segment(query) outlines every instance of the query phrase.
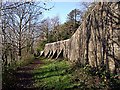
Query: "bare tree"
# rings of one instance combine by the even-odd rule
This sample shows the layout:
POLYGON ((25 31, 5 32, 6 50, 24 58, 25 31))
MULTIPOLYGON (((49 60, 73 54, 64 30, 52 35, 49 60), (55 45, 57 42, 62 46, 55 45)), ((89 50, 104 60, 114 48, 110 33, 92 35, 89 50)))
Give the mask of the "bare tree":
POLYGON ((9 52, 10 50, 11 54, 13 53, 13 55, 11 55, 12 58, 14 54, 15 56, 16 54, 16 58, 21 59, 22 54, 23 50, 26 50, 26 48, 28 53, 29 49, 32 53, 33 51, 34 40, 40 35, 40 31, 41 30, 37 29, 38 25, 40 22, 43 10, 48 10, 45 8, 45 4, 43 7, 40 2, 28 2, 24 3, 22 2, 14 3, 8 2, 10 3, 4 3, 2 6, 1 11, 2 9, 1 18, 1 29, 2 43, 4 47, 3 48, 3 54, 2 52, 3 60, 4 62, 4 59, 7 65, 7 57, 10 55, 7 55, 7 53, 10 54, 9 52))
POLYGON ((56 16, 52 18, 51 21, 52 28, 52 32, 54 36, 55 39, 56 37, 56 41, 57 41, 61 40, 59 38, 59 31, 60 33, 59 29, 60 23, 59 16, 56 16))
POLYGON ((51 26, 50 19, 49 18, 42 20, 42 21, 40 25, 40 28, 42 32, 42 36, 46 39, 48 39, 49 31, 51 30, 51 26))

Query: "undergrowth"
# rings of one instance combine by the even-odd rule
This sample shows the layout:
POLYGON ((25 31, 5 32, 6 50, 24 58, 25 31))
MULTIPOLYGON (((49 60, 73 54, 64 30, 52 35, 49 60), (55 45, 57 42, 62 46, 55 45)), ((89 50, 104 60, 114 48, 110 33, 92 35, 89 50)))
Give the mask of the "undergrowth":
MULTIPOLYGON (((39 59, 41 63, 42 62, 41 64, 38 64, 36 68, 32 70, 34 82, 34 87, 38 89, 36 90, 67 90, 65 89, 74 90, 87 90, 85 89, 94 90, 98 89, 103 90, 119 90, 120 88, 120 81, 118 78, 114 78, 116 77, 116 75, 110 74, 110 78, 109 80, 107 79, 106 78, 107 73, 103 70, 102 72, 102 70, 98 72, 95 68, 90 67, 89 65, 83 66, 78 66, 74 67, 66 60, 58 60, 50 59, 40 58, 36 58, 39 59)), ((14 70, 12 70, 4 74, 5 77, 3 79, 4 81, 7 80, 7 83, 4 85, 10 85, 14 84, 14 78, 15 78, 13 74, 14 70)))
POLYGON ((2 88, 6 90, 7 89, 8 89, 13 86, 13 85, 16 81, 16 78, 14 74, 15 73, 17 68, 24 66, 28 64, 34 60, 34 56, 33 55, 29 56, 29 57, 18 61, 12 62, 10 66, 3 66, 2 69, 2 88))
POLYGON ((60 61, 56 60, 49 60, 47 59, 43 61, 46 63, 43 66, 37 67, 35 71, 34 70, 35 77, 34 75, 35 83, 35 87, 39 87, 40 89, 57 90, 71 89, 72 90, 84 90, 88 89, 93 90, 99 89, 104 90, 112 89, 110 90, 119 89, 120 89, 120 80, 116 78, 113 78, 116 76, 112 74, 110 74, 110 80, 106 79, 107 73, 105 70, 102 70, 98 72, 98 70, 94 68, 89 66, 90 65, 82 66, 83 65, 74 67, 67 61, 65 60, 60 61))

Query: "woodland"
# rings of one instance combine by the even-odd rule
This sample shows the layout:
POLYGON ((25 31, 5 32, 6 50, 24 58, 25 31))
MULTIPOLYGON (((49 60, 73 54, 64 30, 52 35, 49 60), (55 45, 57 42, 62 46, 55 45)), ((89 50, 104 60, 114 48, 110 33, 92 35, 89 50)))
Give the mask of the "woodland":
MULTIPOLYGON (((88 64, 82 65, 82 64, 78 62, 74 64, 70 62, 68 58, 58 58, 57 60, 52 58, 48 58, 44 56, 40 56, 41 51, 44 51, 45 44, 50 43, 57 42, 59 41, 68 39, 72 37, 76 31, 82 24, 84 20, 95 6, 96 4, 101 2, 94 2, 90 3, 86 2, 79 2, 81 6, 85 9, 74 9, 70 11, 67 15, 67 20, 62 24, 61 24, 59 16, 55 15, 57 16, 50 18, 43 18, 43 13, 49 11, 54 8, 54 5, 50 7, 47 7, 47 2, 1 2, 0 5, 0 59, 1 57, 0 64, 1 71, 0 74, 0 83, 2 84, 1 89, 4 90, 22 90, 26 89, 35 90, 64 90, 68 89, 73 90, 87 90, 85 89, 96 90, 98 89, 103 90, 118 90, 120 89, 120 60, 116 60, 119 64, 117 64, 117 68, 116 72, 111 73, 108 69, 106 64, 98 69, 99 68, 93 67, 92 67, 88 64)), ((120 20, 117 24, 119 26, 118 30, 120 34, 120 20)), ((119 33, 118 36, 118 42, 119 40, 118 47, 120 44, 120 35, 119 33)), ((120 3, 118 2, 117 1, 118 6, 118 10, 120 10, 120 3)), ((118 19, 119 21, 120 19, 120 15, 118 12, 118 19)), ((112 5, 110 4, 109 3, 105 5, 112 5)), ((105 51, 106 54, 106 48, 103 52, 105 51)), ((91 17, 94 18, 96 17, 91 17)), ((103 21, 106 22, 108 21, 103 21)), ((106 61, 107 63, 107 58, 106 61)))

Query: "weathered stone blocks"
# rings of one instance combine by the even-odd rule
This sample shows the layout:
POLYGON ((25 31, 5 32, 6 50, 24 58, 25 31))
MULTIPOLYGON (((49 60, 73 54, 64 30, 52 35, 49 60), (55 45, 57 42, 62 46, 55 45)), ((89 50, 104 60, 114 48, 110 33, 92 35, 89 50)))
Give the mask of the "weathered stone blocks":
POLYGON ((95 67, 99 68, 103 65, 104 65, 109 68, 112 72, 115 71, 116 68, 120 68, 120 7, 119 9, 120 4, 118 3, 98 3, 100 4, 96 4, 95 6, 88 15, 83 21, 79 28, 78 28, 74 34, 70 39, 46 44, 44 50, 44 55, 48 57, 48 56, 50 57, 54 55, 56 51, 56 54, 57 52, 56 59, 60 57, 59 56, 62 52, 63 57, 68 59, 70 62, 74 63, 85 64, 89 64, 93 67, 95 67), (53 53, 52 54, 52 55, 49 54, 53 53))

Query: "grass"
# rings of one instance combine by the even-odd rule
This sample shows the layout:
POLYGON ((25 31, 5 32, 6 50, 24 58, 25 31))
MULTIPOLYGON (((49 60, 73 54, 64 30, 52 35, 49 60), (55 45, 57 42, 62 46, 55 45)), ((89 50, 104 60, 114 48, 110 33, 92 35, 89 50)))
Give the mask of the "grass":
MULTIPOLYGON (((36 60, 40 60, 40 64, 37 64, 36 68, 32 70, 29 72, 27 73, 32 73, 33 75, 34 82, 33 86, 39 90, 64 90, 68 89, 73 90, 87 90, 85 89, 94 90, 99 89, 103 90, 107 90, 113 88, 113 89, 117 88, 118 89, 120 85, 120 80, 110 79, 109 83, 105 81, 104 82, 105 78, 101 78, 94 74, 94 70, 90 67, 89 66, 81 67, 74 67, 66 60, 57 60, 51 59, 39 58, 36 60)), ((14 78, 16 77, 13 77, 14 70, 4 73, 4 77, 6 77, 2 80, 6 81, 7 78, 7 82, 6 85, 9 85, 7 86, 14 84, 14 78)), ((30 65, 32 63, 31 61, 30 65)), ((101 73, 102 75, 102 72, 101 73)), ((104 74, 103 75, 104 77, 104 74)))
POLYGON ((2 72, 7 71, 8 72, 10 70, 15 70, 19 67, 21 67, 27 65, 33 61, 35 57, 34 56, 33 54, 30 55, 20 60, 16 60, 10 63, 12 64, 9 66, 10 65, 2 66, 2 72))
POLYGON ((34 70, 35 77, 34 75, 35 83, 35 87, 38 87, 44 89, 52 89, 59 90, 67 88, 71 88, 72 82, 72 77, 73 77, 71 72, 70 71, 70 67, 71 67, 69 63, 67 61, 63 60, 62 61, 44 60, 44 64, 45 63, 43 66, 37 67, 35 71, 34 70))
POLYGON ((11 64, 11 66, 5 66, 3 67, 2 65, 2 88, 8 88, 12 86, 15 82, 16 80, 15 81, 16 77, 14 75, 15 72, 18 67, 20 67, 24 66, 28 64, 34 60, 34 56, 32 55, 27 58, 23 59, 19 61, 16 61, 11 64))
POLYGON ((34 71, 34 75, 35 83, 34 82, 35 87, 37 87, 43 90, 45 89, 50 90, 64 90, 68 89, 73 90, 83 90, 88 89, 92 90, 101 89, 105 90, 115 88, 120 88, 115 86, 117 85, 118 87, 120 84, 120 80, 115 80, 107 82, 102 79, 96 75, 92 75, 92 73, 95 73, 90 71, 93 69, 88 66, 86 67, 75 67, 75 68, 71 66, 71 65, 68 61, 64 60, 57 60, 43 59, 44 64, 37 67, 34 71), (112 86, 108 85, 111 83, 112 86))

